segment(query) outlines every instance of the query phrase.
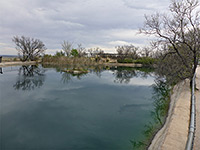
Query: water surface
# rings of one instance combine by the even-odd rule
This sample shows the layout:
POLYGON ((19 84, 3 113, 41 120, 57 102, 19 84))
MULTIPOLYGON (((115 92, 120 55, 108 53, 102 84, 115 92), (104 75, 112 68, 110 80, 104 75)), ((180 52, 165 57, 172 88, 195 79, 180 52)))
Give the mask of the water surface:
POLYGON ((151 111, 153 110, 152 89, 152 84, 154 84, 154 79, 153 74, 149 74, 136 70, 113 69, 109 70, 103 70, 99 72, 91 71, 90 73, 78 76, 58 71, 59 69, 30 66, 19 67, 7 67, 3 68, 3 74, 0 74, 0 149, 3 150, 132 150, 131 140, 141 140, 145 137, 142 133, 144 126, 151 120, 151 111))

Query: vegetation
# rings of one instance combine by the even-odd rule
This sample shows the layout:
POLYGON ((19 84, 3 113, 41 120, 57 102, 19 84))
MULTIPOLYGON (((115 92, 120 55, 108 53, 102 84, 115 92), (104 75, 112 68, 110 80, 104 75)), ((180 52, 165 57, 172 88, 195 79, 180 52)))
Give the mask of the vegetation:
MULTIPOLYGON (((131 141, 134 149, 143 149, 148 146, 148 142, 159 128, 163 125, 168 110, 169 104, 170 86, 186 78, 192 78, 194 73, 195 73, 200 55, 200 24, 199 11, 196 10, 199 5, 198 0, 173 0, 169 8, 171 14, 167 16, 167 15, 159 13, 149 16, 145 16, 145 20, 144 27, 140 29, 140 32, 149 35, 157 36, 157 38, 153 43, 154 48, 159 50, 155 52, 148 47, 140 48, 133 45, 129 45, 117 46, 116 49, 117 54, 111 59, 115 59, 119 63, 134 63, 149 67, 156 67, 156 74, 164 78, 157 80, 154 86, 154 110, 151 114, 155 120, 144 126, 146 127, 144 134, 148 139, 144 141, 131 141)), ((100 66, 105 62, 109 62, 110 58, 108 56, 103 59, 104 55, 104 51, 99 48, 91 48, 87 50, 79 43, 76 48, 73 47, 73 43, 64 41, 62 44, 62 50, 57 52, 54 56, 45 54, 42 60, 43 64, 67 65, 60 70, 62 73, 64 81, 69 81, 74 76, 80 77, 88 73, 88 68, 92 66, 97 68, 97 73, 99 76, 102 70, 100 66)), ((46 50, 45 45, 40 40, 22 36, 20 37, 15 36, 12 41, 16 44, 20 60, 24 61, 35 60, 46 50)), ((19 81, 14 85, 15 89, 34 89, 35 85, 31 84, 26 85, 25 83, 35 83, 41 87, 43 78, 35 82, 29 80, 30 75, 24 76, 29 68, 22 67, 19 75, 19 81), (24 78, 20 77, 23 75, 24 78)), ((133 76, 137 76, 138 74, 137 70, 126 69, 126 70, 118 68, 118 70, 113 72, 115 76, 115 82, 120 83, 128 83, 133 76)))
POLYGON ((2 57, 2 62, 11 62, 16 61, 14 62, 19 61, 21 60, 17 57, 2 57))
POLYGON ((133 63, 135 61, 131 58, 125 58, 123 59, 117 59, 117 62, 120 63, 133 63))
POLYGON ((118 46, 117 45, 116 50, 118 54, 118 59, 121 60, 128 59, 126 58, 137 59, 139 57, 138 52, 139 48, 134 46, 135 45, 125 45, 123 46, 118 46))
POLYGON ((21 61, 27 61, 31 60, 32 61, 36 60, 40 55, 41 57, 41 53, 42 55, 46 49, 45 44, 44 46, 43 42, 38 39, 36 39, 28 37, 20 36, 22 37, 15 36, 15 38, 14 36, 12 40, 16 45, 16 49, 18 50, 18 54, 21 61))
POLYGON ((86 74, 90 71, 87 70, 82 68, 77 68, 79 69, 76 68, 74 69, 65 69, 61 71, 71 73, 74 75, 85 74, 86 74))
MULTIPOLYGON (((54 56, 46 54, 47 55, 43 55, 42 62, 42 63, 49 64, 56 64, 58 65, 65 64, 80 68, 82 66, 86 65, 90 66, 93 65, 97 65, 105 63, 116 63, 114 62, 123 63, 140 63, 146 66, 152 66, 154 62, 153 55, 149 48, 140 49, 139 47, 135 47, 134 45, 130 45, 118 46, 116 48, 117 54, 105 54, 104 51, 97 47, 98 48, 91 48, 87 50, 80 44, 78 44, 76 48, 74 48, 74 44, 70 42, 65 41, 61 44, 62 46, 62 50, 56 52, 54 56)), ((21 38, 17 37, 14 37, 13 41, 15 41, 16 45, 17 45, 19 50, 22 54, 19 53, 20 59, 21 61, 36 60, 44 51, 46 49, 41 41, 37 39, 29 38, 22 36, 21 38)))
POLYGON ((157 60, 156 58, 146 57, 142 57, 140 58, 139 58, 133 62, 137 64, 142 64, 144 66, 152 66, 156 64, 157 60))
POLYGON ((64 41, 62 44, 62 49, 65 53, 68 58, 71 54, 71 50, 73 49, 72 45, 73 47, 73 43, 68 42, 64 41))
POLYGON ((162 50, 160 54, 164 61, 160 61, 160 66, 164 72, 167 72, 173 79, 178 75, 179 80, 181 80, 190 77, 191 79, 195 72, 198 64, 198 59, 200 55, 200 23, 199 12, 197 8, 199 4, 198 0, 173 0, 169 8, 171 14, 167 15, 159 13, 149 16, 145 16, 145 20, 144 27, 140 29, 140 32, 149 35, 153 35, 159 38, 153 43, 157 48, 162 50))
POLYGON ((79 55, 78 51, 76 50, 78 49, 72 49, 71 51, 71 55, 74 57, 78 57, 79 55))
POLYGON ((44 55, 43 60, 42 58, 42 63, 45 64, 49 64, 62 65, 75 66, 73 67, 79 66, 79 67, 83 66, 87 66, 96 65, 102 64, 102 62, 100 61, 96 61, 95 59, 88 57, 69 57, 63 56, 53 55, 55 56, 48 55, 44 55))
MULTIPOLYGON (((55 55, 57 57, 65 56, 65 53, 62 51, 59 52, 58 50, 55 55)), ((51 55, 47 55, 45 56, 51 57, 51 55)))
POLYGON ((121 46, 115 47, 118 49, 116 49, 118 53, 117 60, 118 63, 131 63, 142 64, 143 66, 150 67, 155 67, 155 65, 157 62, 158 57, 156 57, 157 52, 156 54, 155 52, 151 50, 151 48, 146 47, 142 48, 136 47, 132 45, 123 45, 125 46, 121 46))

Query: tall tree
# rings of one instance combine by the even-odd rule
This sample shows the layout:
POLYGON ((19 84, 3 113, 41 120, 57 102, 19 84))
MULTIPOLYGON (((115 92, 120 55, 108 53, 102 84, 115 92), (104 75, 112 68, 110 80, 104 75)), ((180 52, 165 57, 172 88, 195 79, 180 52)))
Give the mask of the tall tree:
POLYGON ((38 59, 36 58, 45 52, 46 48, 44 44, 41 40, 28 37, 20 36, 22 37, 14 36, 12 40, 16 45, 16 49, 18 50, 18 54, 20 58, 22 61, 26 61, 30 60, 32 61, 38 59))
POLYGON ((144 27, 140 29, 140 32, 149 35, 153 35, 157 37, 157 39, 154 44, 159 47, 160 46, 169 47, 171 48, 164 49, 162 50, 166 50, 165 56, 164 57, 168 55, 174 55, 179 59, 180 59, 181 64, 186 68, 191 68, 191 77, 195 72, 198 64, 198 60, 200 53, 200 22, 198 6, 199 6, 199 1, 197 0, 172 0, 169 9, 170 13, 169 15, 158 13, 154 14, 150 16, 145 16, 145 20, 144 27))
POLYGON ((73 48, 73 43, 67 41, 63 41, 62 46, 62 48, 68 58, 71 54, 71 52, 73 48))

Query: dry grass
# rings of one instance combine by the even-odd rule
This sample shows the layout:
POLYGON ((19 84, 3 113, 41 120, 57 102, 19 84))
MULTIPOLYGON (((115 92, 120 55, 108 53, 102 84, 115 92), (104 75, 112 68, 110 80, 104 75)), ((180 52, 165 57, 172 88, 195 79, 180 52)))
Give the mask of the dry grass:
POLYGON ((88 58, 84 57, 78 58, 79 57, 75 58, 70 58, 63 56, 59 57, 51 56, 46 56, 48 57, 44 57, 42 61, 43 64, 49 64, 64 65, 69 65, 78 66, 76 67, 81 66, 89 66, 103 64, 103 62, 92 58, 88 58))
POLYGON ((16 62, 20 61, 20 59, 16 57, 2 57, 2 62, 15 62, 18 61, 16 62))

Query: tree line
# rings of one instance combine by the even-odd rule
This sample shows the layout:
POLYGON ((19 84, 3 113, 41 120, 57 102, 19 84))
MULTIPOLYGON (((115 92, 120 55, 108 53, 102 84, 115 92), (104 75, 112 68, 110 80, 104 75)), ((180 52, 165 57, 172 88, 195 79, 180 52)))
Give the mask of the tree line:
MULTIPOLYGON (((54 56, 61 57, 59 56, 74 57, 105 57, 109 57, 120 60, 118 61, 121 62, 128 62, 132 63, 132 61, 141 57, 155 57, 155 52, 146 47, 144 48, 140 48, 133 45, 129 45, 117 46, 115 47, 117 53, 111 53, 113 54, 106 53, 100 48, 99 47, 86 49, 80 44, 75 45, 73 42, 65 41, 65 39, 61 45, 62 46, 62 50, 56 52, 54 56)), ((40 56, 44 55, 44 53, 46 49, 45 45, 41 40, 23 36, 19 37, 20 36, 15 36, 12 41, 16 44, 16 48, 18 51, 18 53, 20 60, 24 61, 35 60, 40 56)))

